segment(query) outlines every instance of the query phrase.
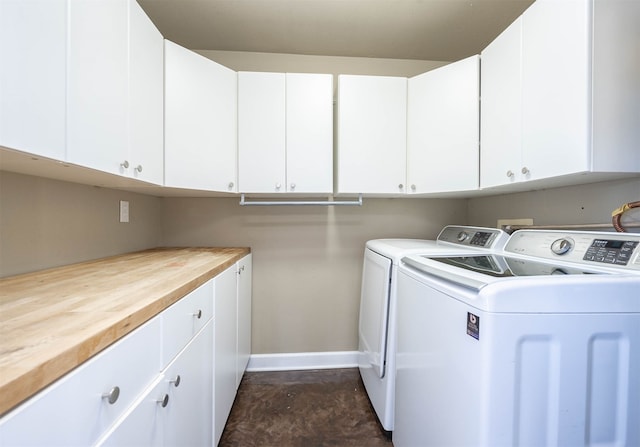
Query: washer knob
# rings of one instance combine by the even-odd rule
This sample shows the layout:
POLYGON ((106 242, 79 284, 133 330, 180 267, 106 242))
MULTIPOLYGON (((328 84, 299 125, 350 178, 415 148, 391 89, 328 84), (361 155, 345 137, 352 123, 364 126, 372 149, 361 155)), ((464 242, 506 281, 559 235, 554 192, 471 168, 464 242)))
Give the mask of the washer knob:
POLYGON ((563 255, 570 251, 573 248, 574 244, 573 240, 569 238, 562 238, 554 241, 551 246, 551 251, 555 254, 559 255, 563 255))
POLYGON ((467 232, 463 231, 462 231, 458 233, 457 238, 458 242, 463 242, 468 239, 469 236, 467 232))

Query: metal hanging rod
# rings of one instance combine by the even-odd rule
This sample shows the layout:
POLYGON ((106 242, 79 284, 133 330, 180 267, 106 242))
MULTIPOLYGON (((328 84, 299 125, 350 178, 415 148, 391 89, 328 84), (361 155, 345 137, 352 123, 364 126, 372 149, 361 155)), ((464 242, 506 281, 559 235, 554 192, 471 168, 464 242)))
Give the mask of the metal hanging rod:
POLYGON ((362 193, 359 195, 357 200, 343 201, 270 201, 245 201, 245 193, 242 193, 240 202, 238 203, 242 206, 363 206, 363 197, 362 193))

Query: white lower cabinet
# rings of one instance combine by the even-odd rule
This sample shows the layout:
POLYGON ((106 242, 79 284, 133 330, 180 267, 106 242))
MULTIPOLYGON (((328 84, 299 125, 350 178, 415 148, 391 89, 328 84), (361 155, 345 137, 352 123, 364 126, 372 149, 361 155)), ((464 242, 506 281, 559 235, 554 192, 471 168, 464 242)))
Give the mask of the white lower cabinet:
POLYGON ((251 255, 248 255, 214 278, 199 287, 146 323, 13 410, 0 419, 0 446, 74 446, 89 445, 122 446, 209 446, 217 444, 234 401, 238 384, 247 363, 250 352, 251 274, 251 255))
POLYGON ((251 352, 251 338, 252 280, 252 255, 250 254, 241 259, 237 264, 238 275, 237 296, 237 356, 236 379, 236 387, 237 389, 248 364, 251 352))
POLYGON ((237 389, 247 366, 251 350, 251 292, 252 258, 249 254, 217 276, 215 280, 215 300, 214 321, 215 325, 214 370, 214 394, 215 398, 214 415, 214 446, 219 442, 235 398, 237 389))
POLYGON ((212 446, 212 434, 211 426, 213 407, 213 394, 212 389, 213 363, 211 359, 213 351, 213 323, 210 318, 207 323, 154 382, 148 390, 107 434, 97 444, 103 446, 212 446))
POLYGON ((157 317, 80 366, 5 416, 0 421, 0 446, 71 446, 92 445, 120 418, 157 376, 160 369, 160 357, 161 319, 157 317))
POLYGON ((236 298, 237 282, 237 274, 236 265, 233 265, 216 277, 215 284, 215 305, 214 316, 215 330, 214 363, 215 367, 214 376, 214 394, 215 398, 214 415, 214 445, 218 444, 236 395, 237 320, 237 302, 236 298))
POLYGON ((164 446, 212 446, 213 396, 213 323, 210 319, 207 324, 176 358, 166 370, 164 375, 166 392, 160 396, 168 396, 168 402, 165 408, 166 413, 164 423, 164 446))
POLYGON ((96 445, 107 447, 132 446, 163 446, 163 430, 166 420, 166 412, 162 406, 165 401, 165 393, 166 386, 164 376, 159 376, 149 388, 115 426, 98 441, 96 445))

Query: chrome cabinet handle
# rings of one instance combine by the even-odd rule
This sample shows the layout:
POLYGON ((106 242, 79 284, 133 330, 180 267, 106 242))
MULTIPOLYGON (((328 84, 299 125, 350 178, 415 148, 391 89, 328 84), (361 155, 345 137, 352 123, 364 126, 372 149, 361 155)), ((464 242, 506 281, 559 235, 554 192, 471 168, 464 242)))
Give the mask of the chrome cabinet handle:
POLYGON ((521 170, 522 174, 526 175, 530 173, 529 169, 527 167, 523 167, 521 170))
POLYGON ((295 190, 296 186, 296 185, 295 183, 291 183, 290 188, 291 190, 295 190))
POLYGON ((127 169, 129 168, 129 164, 128 160, 124 160, 120 165, 122 168, 127 169))
POLYGON ((120 388, 118 386, 114 386, 109 392, 102 394, 102 399, 107 399, 108 403, 112 405, 113 404, 118 400, 120 392, 120 388))
POLYGON ((403 189, 404 187, 404 185, 403 184, 399 184, 398 187, 399 189, 403 189))
POLYGON ((180 385, 181 381, 181 376, 179 375, 177 375, 175 379, 170 380, 169 383, 173 384, 176 388, 180 385))
POLYGON ((164 394, 165 395, 160 398, 155 401, 162 406, 164 408, 168 405, 169 401, 169 396, 168 394, 164 394))
POLYGON ((142 165, 138 165, 135 169, 138 173, 140 173, 144 170, 143 169, 142 165))
POLYGON ((233 189, 234 185, 234 182, 229 182, 228 187, 229 189, 233 189))
POLYGON ((275 188, 277 189, 275 190, 279 190, 281 189, 281 185, 280 183, 276 183, 275 188))
POLYGON ((195 316, 198 320, 199 319, 202 317, 202 311, 200 308, 199 310, 191 315, 195 316))
POLYGON ((412 184, 411 186, 411 190, 413 191, 417 191, 415 190, 417 189, 415 184, 412 184))
POLYGON ((509 169, 506 173, 507 177, 511 178, 514 177, 514 173, 510 170, 509 169))

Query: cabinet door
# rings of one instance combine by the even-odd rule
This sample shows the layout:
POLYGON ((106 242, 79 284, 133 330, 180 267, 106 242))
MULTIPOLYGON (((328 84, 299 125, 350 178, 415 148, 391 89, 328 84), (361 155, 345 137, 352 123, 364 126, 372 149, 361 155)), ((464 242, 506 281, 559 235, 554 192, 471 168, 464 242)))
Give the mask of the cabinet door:
POLYGON ((168 397, 168 403, 165 408, 164 445, 177 447, 188 446, 209 446, 214 445, 212 441, 213 431, 213 337, 213 321, 211 319, 185 348, 165 372, 166 393, 168 397))
POLYGON ((337 188, 339 193, 404 193, 406 178, 406 148, 407 78, 397 77, 341 75, 339 79, 338 106, 338 139, 337 188))
POLYGON ((522 18, 518 18, 490 44, 481 53, 481 135, 480 158, 480 186, 484 188, 516 182, 516 174, 521 170, 522 112, 521 50, 522 18))
POLYGON ((239 192, 269 193, 286 191, 285 167, 286 163, 285 147, 286 143, 285 124, 286 115, 285 110, 285 73, 269 73, 239 72, 238 77, 238 145, 239 167, 239 192))
POLYGON ((214 350, 214 394, 215 398, 214 413, 214 445, 217 445, 222 433, 236 395, 237 341, 237 279, 236 264, 218 275, 215 280, 214 334, 215 345, 214 350))
POLYGON ((522 148, 523 158, 520 170, 524 179, 537 179, 590 170, 590 109, 591 87, 590 1, 572 1, 538 0, 523 14, 522 55, 522 148))
POLYGON ((131 167, 126 168, 124 163, 128 155, 128 2, 124 0, 71 0, 69 6, 69 40, 67 94, 67 158, 70 162, 116 174, 129 174, 131 167))
POLYGON ((333 76, 328 74, 300 74, 286 73, 286 187, 288 192, 323 193, 331 193, 333 189, 333 76))
POLYGON ((236 153, 237 149, 236 84, 237 80, 235 72, 200 55, 169 41, 165 41, 165 185, 174 187, 232 192, 236 191, 236 153))
POLYGON ((67 29, 67 0, 1 0, 0 5, 0 77, 0 145, 60 160, 65 158, 67 29))
POLYGON ((165 377, 161 375, 155 380, 151 386, 130 409, 95 445, 100 447, 141 446, 163 446, 163 428, 166 423, 165 411, 162 404, 166 389, 165 377))
POLYGON ((237 334, 237 358, 236 389, 237 389, 248 364, 251 352, 251 326, 252 322, 251 313, 252 291, 252 255, 249 254, 237 263, 238 276, 237 293, 237 307, 238 311, 237 334))
POLYGON ((136 1, 129 1, 129 117, 129 161, 131 174, 136 178, 157 184, 163 184, 164 170, 164 143, 163 136, 164 128, 163 107, 164 85, 164 39, 160 33, 136 1))
POLYGON ((408 80, 407 175, 408 193, 420 193, 474 190, 479 186, 478 172, 479 168, 479 59, 477 55, 442 67, 412 78, 408 80))

